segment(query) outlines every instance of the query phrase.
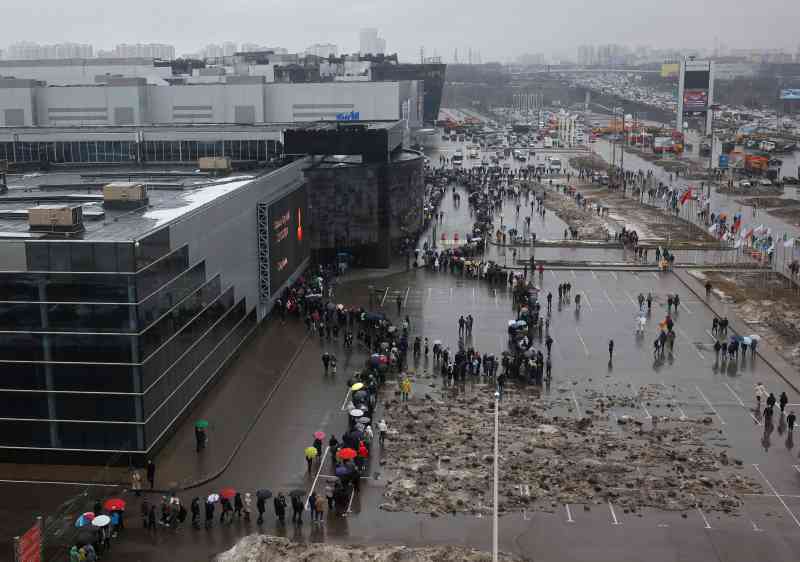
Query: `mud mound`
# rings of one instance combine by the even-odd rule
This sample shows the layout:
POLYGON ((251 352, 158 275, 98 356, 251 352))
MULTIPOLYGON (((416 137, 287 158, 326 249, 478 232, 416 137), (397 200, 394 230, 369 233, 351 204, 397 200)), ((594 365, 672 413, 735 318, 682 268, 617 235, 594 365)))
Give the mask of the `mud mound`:
MULTIPOLYGON (((443 546, 412 548, 401 546, 371 546, 367 547, 318 543, 303 544, 293 542, 285 538, 263 535, 251 535, 242 539, 229 550, 217 556, 216 562, 490 562, 492 558, 491 554, 456 546, 443 546)), ((501 553, 499 559, 505 562, 521 562, 521 558, 501 553)))
MULTIPOLYGON (((673 406, 662 407, 652 419, 609 416, 608 408, 650 407, 650 401, 669 402, 664 387, 642 387, 637 393, 606 396, 592 393, 573 399, 570 393, 558 398, 539 398, 525 386, 508 389, 500 406, 500 462, 499 511, 552 510, 563 504, 599 504, 611 501, 632 513, 646 506, 668 510, 688 510, 699 504, 707 511, 735 511, 742 505, 736 494, 760 489, 759 485, 739 473, 741 463, 712 448, 724 446, 724 440, 709 417, 690 418, 679 416, 673 406), (572 410, 578 399, 585 407, 580 413, 572 410)), ((492 504, 491 478, 493 467, 493 399, 488 391, 470 396, 448 396, 443 400, 417 398, 403 404, 394 401, 387 404, 386 417, 390 426, 398 428, 385 455, 387 473, 394 474, 386 487, 383 510, 428 513, 434 516, 460 512, 489 515, 492 504)))

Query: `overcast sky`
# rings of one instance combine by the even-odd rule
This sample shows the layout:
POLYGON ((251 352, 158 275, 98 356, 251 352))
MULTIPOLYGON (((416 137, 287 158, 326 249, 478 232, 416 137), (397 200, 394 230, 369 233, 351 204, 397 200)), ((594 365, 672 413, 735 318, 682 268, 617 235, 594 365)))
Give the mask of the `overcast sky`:
POLYGON ((105 0, 31 0, 3 3, 0 13, 4 23, 0 49, 16 41, 26 40, 40 43, 85 42, 106 50, 118 43, 157 42, 175 44, 178 54, 198 51, 205 44, 227 41, 248 42, 298 51, 315 42, 337 43, 342 53, 358 50, 358 30, 362 27, 377 27, 387 42, 387 50, 407 59, 418 59, 420 46, 424 46, 427 57, 436 53, 449 62, 456 47, 463 61, 468 48, 479 51, 483 60, 505 60, 525 52, 561 52, 573 54, 579 43, 614 43, 660 47, 713 47, 715 37, 732 48, 761 48, 780 47, 795 52, 800 41, 795 29, 800 13, 800 2, 785 0, 762 0, 746 5, 726 0, 556 0, 550 3, 534 0, 391 0, 297 0, 140 0, 128 2, 109 2, 105 0))

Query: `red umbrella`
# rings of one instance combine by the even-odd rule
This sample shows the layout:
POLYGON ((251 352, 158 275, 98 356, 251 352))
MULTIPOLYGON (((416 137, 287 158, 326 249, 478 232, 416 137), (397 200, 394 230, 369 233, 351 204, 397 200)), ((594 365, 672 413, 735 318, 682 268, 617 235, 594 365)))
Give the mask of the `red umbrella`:
POLYGON ((325 433, 321 431, 318 431, 313 434, 313 435, 315 439, 319 439, 320 440, 324 439, 326 434, 325 433))
POLYGON ((126 502, 119 498, 107 499, 103 506, 106 511, 124 511, 126 506, 126 502))
POLYGON ((344 460, 351 460, 357 458, 357 453, 354 449, 350 448, 342 448, 338 453, 339 457, 344 460))
POLYGON ((229 488, 225 488, 220 491, 220 496, 224 498, 230 499, 234 497, 236 493, 235 489, 228 487, 229 488))

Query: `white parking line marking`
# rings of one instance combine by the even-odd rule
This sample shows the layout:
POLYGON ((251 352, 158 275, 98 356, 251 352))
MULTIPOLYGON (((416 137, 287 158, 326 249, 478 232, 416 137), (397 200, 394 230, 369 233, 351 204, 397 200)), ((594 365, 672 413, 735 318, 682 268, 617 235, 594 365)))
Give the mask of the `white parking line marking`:
POLYGON ((800 521, 791 510, 783 499, 783 497, 778 494, 776 490, 772 484, 766 477, 760 469, 758 464, 753 464, 753 466, 759 474, 764 480, 773 493, 778 499, 791 517, 799 529, 800 527, 800 521))
POLYGON ((590 311, 594 312, 593 311, 593 307, 589 299, 588 300, 588 295, 584 292, 583 294, 582 292, 582 297, 586 302, 589 307, 590 311))
POLYGON ((576 279, 577 278, 576 274, 574 270, 570 270, 571 275, 576 279))
POLYGON ((403 303, 403 304, 404 309, 407 305, 409 295, 410 291, 410 287, 408 287, 406 291, 403 303))
POLYGON ((591 273, 592 277, 596 280, 598 280, 598 278, 595 272, 593 271, 591 271, 591 273))
POLYGON ((701 360, 705 360, 705 357, 696 346, 694 346, 685 331, 684 331, 679 327, 676 326, 678 333, 683 337, 687 344, 695 350, 698 356, 701 360))
POLYGON ((625 291, 625 293, 632 305, 633 304, 634 306, 638 305, 636 301, 628 291, 625 291))
POLYGON ((571 393, 572 400, 575 406, 575 413, 576 417, 580 418, 581 417, 580 412, 580 407, 576 396, 574 390, 571 393))
POLYGON ((726 381, 724 384, 737 401, 743 408, 747 409, 751 417, 756 424, 757 425, 761 425, 760 421, 757 418, 752 412, 745 404, 739 396, 729 384, 726 381))
POLYGON ((609 304, 611 305, 615 312, 617 311, 617 307, 616 306, 610 298, 610 297, 607 291, 604 288, 603 292, 606 299, 609 304))
POLYGON ((382 308, 384 305, 384 303, 388 295, 390 288, 391 287, 387 287, 381 300, 380 305, 382 308))
POLYGON ((618 281, 618 277, 616 273, 612 271, 609 271, 610 275, 616 280, 614 281, 618 281))
POLYGON ((753 531, 758 532, 763 532, 763 529, 759 528, 755 522, 751 520, 752 521, 750 521, 753 528, 753 531))
POLYGON ((696 385, 696 389, 705 402, 718 418, 722 426, 726 424, 726 423, 702 391, 699 386, 696 385))
POLYGON ((717 341, 717 339, 712 333, 710 330, 706 329, 705 331, 708 335, 713 341, 717 341))
POLYGON ((693 315, 693 313, 681 300, 680 304, 688 314, 693 315))
POLYGON ((712 528, 706 516, 699 506, 697 505, 696 498, 695 499, 695 506, 698 512, 702 518, 704 522, 704 525, 705 529, 710 529, 712 528))
POLYGON ((612 524, 615 525, 620 525, 619 521, 618 521, 612 504, 610 500, 608 500, 608 504, 612 518, 613 522, 612 524))
POLYGON ((651 421, 652 417, 648 410, 644 404, 645 403, 640 403, 640 405, 645 414, 647 419, 651 421))
POLYGON ((579 339, 582 344, 583 347, 587 358, 590 354, 587 346, 578 328, 576 327, 575 329, 579 339))
POLYGON ((346 410, 346 406, 348 402, 351 393, 351 389, 348 389, 341 407, 340 409, 341 411, 345 411, 346 410))
POLYGON ((565 506, 567 517, 567 522, 570 523, 574 523, 574 521, 572 517, 570 509, 569 504, 565 504, 565 506))
POLYGON ((657 274, 658 273, 652 272, 651 271, 652 276, 657 279, 659 278, 657 274))

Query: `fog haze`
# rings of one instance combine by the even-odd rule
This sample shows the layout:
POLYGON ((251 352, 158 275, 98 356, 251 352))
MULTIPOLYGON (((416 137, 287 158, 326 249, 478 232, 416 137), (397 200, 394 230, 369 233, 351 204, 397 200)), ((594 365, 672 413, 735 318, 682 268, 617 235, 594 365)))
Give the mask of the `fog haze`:
POLYGON ((73 1, 36 0, 4 4, 2 11, 5 24, 0 49, 16 41, 90 43, 97 49, 108 49, 119 43, 158 42, 174 44, 178 54, 196 52, 207 43, 248 42, 300 51, 312 43, 329 42, 339 45, 339 53, 357 52, 359 27, 377 27, 387 42, 387 50, 407 59, 418 59, 420 47, 424 46, 426 56, 437 54, 450 62, 457 47, 463 61, 467 50, 480 51, 482 60, 508 60, 525 52, 572 53, 579 44, 613 43, 661 48, 712 48, 716 37, 729 48, 783 48, 795 52, 799 42, 793 28, 800 15, 800 3, 783 0, 763 0, 753 7, 721 0, 689 0, 653 1, 609 0, 598 2, 567 0, 552 2, 509 0, 478 2, 474 0, 407 0, 400 2, 383 0, 339 2, 308 0, 302 2, 225 0, 221 2, 177 0, 113 3, 90 0, 73 1))

